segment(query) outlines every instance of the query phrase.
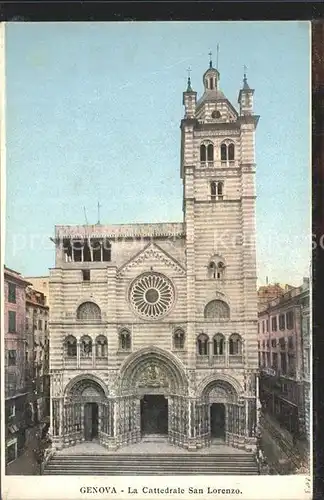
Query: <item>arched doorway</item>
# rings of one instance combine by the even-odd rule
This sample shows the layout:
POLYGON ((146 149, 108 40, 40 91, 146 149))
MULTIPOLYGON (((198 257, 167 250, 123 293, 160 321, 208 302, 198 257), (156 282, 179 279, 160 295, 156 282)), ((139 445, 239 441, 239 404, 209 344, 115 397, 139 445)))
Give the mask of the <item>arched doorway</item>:
POLYGON ((231 380, 210 377, 206 380, 201 393, 204 402, 207 406, 208 410, 208 427, 211 441, 218 440, 226 441, 226 437, 231 427, 229 420, 229 414, 235 418, 234 413, 237 414, 231 409, 236 405, 238 397, 239 385, 235 380, 231 380))
POLYGON ((141 432, 142 436, 145 435, 159 434, 160 435, 167 435, 168 431, 168 402, 167 398, 163 395, 157 394, 145 394, 141 399, 140 412, 141 410, 141 432))
MULTIPOLYGON (((145 436, 147 440, 151 435, 167 436, 171 443, 184 445, 187 439, 188 431, 186 416, 188 405, 186 397, 187 393, 187 381, 182 364, 177 358, 167 351, 151 346, 130 355, 121 368, 120 381, 121 396, 125 399, 125 404, 122 417, 125 419, 129 413, 127 408, 131 405, 135 406, 135 411, 131 411, 132 422, 131 427, 131 439, 138 441, 145 436)), ((126 428, 125 424, 121 421, 121 427, 126 428)))
POLYGON ((101 381, 90 375, 89 375, 71 380, 66 389, 66 397, 63 414, 64 416, 63 426, 70 434, 72 429, 77 429, 82 440, 91 441, 99 438, 100 431, 103 431, 105 424, 104 420, 100 425, 100 416, 103 415, 104 407, 107 402, 107 389, 101 381))

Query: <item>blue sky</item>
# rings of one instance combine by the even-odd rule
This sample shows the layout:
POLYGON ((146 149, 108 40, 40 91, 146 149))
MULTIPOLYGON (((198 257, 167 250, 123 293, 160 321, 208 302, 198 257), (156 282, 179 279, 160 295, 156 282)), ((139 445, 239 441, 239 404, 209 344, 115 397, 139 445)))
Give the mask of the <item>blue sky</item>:
POLYGON ((243 75, 243 65, 247 66, 249 84, 255 91, 255 112, 261 116, 256 135, 257 187, 257 249, 259 282, 263 283, 267 275, 272 282, 299 284, 310 268, 310 71, 309 23, 291 22, 234 22, 50 23, 9 23, 6 27, 6 83, 7 159, 6 264, 26 275, 45 275, 54 264, 54 247, 48 238, 54 234, 54 224, 85 224, 84 205, 89 223, 97 223, 97 200, 101 202, 101 223, 108 223, 182 221, 182 186, 179 174, 180 156, 180 121, 183 117, 182 94, 186 87, 187 67, 192 67, 192 84, 199 96, 202 91, 202 76, 209 63, 208 52, 219 46, 220 87, 235 107, 243 75))

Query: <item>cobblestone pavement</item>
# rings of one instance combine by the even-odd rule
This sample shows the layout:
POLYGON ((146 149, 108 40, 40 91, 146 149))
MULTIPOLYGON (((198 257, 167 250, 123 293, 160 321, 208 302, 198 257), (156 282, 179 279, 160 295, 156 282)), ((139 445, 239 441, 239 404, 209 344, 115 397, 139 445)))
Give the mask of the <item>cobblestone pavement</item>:
POLYGON ((36 426, 30 429, 27 429, 26 434, 26 440, 25 451, 15 461, 10 464, 6 466, 6 475, 40 475, 40 467, 35 458, 33 451, 34 448, 37 448, 38 441, 37 434, 40 430, 36 426))
POLYGON ((238 450, 226 445, 222 442, 216 443, 218 442, 213 443, 210 447, 195 451, 190 451, 170 444, 166 441, 159 442, 142 442, 122 447, 115 451, 110 451, 98 443, 94 442, 84 442, 56 452, 57 455, 63 454, 65 455, 88 454, 166 454, 182 454, 187 453, 191 455, 196 454, 228 454, 249 453, 242 450, 238 450))

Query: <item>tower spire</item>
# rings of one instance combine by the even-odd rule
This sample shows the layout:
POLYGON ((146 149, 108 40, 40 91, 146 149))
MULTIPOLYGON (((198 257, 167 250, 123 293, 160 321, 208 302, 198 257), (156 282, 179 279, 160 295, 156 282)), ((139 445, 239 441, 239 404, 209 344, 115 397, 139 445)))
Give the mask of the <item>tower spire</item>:
POLYGON ((212 68, 212 52, 210 51, 208 55, 209 55, 210 59, 209 63, 209 67, 212 68))
POLYGON ((243 84, 243 88, 245 89, 249 88, 249 86, 247 80, 247 68, 245 64, 244 66, 244 71, 243 84))
POLYGON ((189 66, 187 70, 188 74, 187 87, 187 92, 191 92, 192 90, 191 83, 191 79, 190 75, 191 73, 191 69, 189 66))

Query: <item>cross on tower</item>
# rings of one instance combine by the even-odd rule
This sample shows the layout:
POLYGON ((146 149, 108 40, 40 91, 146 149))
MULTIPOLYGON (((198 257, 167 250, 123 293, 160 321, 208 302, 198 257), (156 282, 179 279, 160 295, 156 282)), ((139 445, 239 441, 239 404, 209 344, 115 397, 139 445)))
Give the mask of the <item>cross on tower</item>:
POLYGON ((192 71, 190 67, 188 67, 187 70, 188 74, 188 78, 190 79, 191 71, 192 71))
POLYGON ((209 54, 210 58, 210 68, 212 68, 212 53, 210 50, 209 54))

